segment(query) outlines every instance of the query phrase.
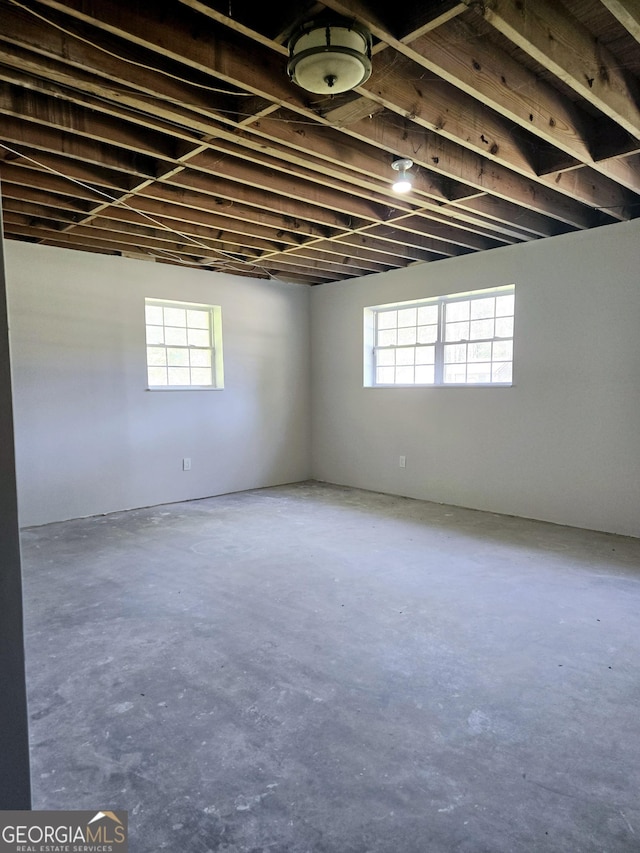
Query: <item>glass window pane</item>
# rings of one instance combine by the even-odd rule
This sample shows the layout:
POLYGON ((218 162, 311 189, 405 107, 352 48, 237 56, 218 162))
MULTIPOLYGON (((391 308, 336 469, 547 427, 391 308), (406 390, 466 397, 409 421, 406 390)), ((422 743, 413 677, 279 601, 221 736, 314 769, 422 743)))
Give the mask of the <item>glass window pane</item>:
POLYGON ((515 294, 513 288, 498 288, 462 296, 443 296, 436 300, 427 299, 425 303, 412 302, 387 310, 375 311, 375 336, 374 355, 376 384, 391 385, 475 384, 484 385, 495 383, 510 384, 512 373, 515 294))
POLYGON ((483 320, 476 320, 471 322, 470 327, 470 335, 471 339, 486 338, 493 338, 494 334, 494 319, 485 319, 483 320))
POLYGON ((159 306, 145 305, 145 316, 147 324, 159 325, 163 324, 163 308, 159 306))
POLYGON ((398 345, 412 345, 416 343, 416 329, 414 325, 413 327, 403 328, 398 328, 398 345))
POLYGON ((469 319, 470 305, 469 299, 463 301, 448 303, 446 307, 445 317, 447 324, 455 321, 461 321, 469 319))
POLYGON ((187 349, 169 348, 167 350, 167 362, 169 366, 189 366, 189 352, 187 349))
POLYGON ((159 385, 166 386, 167 384, 167 369, 164 367, 148 367, 148 385, 153 386, 159 385))
POLYGON ((469 336, 469 322, 457 322, 455 323, 447 323, 445 330, 445 340, 451 341, 462 340, 468 340, 469 336))
POLYGON ((191 383, 195 385, 212 385, 212 375, 211 368, 199 367, 191 369, 191 383))
POLYGON ((413 365, 415 361, 415 349, 412 347, 405 348, 396 350, 396 365, 413 365))
POLYGON ((210 334, 208 330, 194 329, 188 329, 188 343, 190 346, 203 347, 209 347, 211 342, 210 339, 210 334))
POLYGON ((395 350, 376 350, 376 362, 377 366, 390 366, 395 365, 395 350))
POLYGON ((514 314, 514 306, 515 298, 513 294, 496 297, 496 316, 508 316, 514 314))
POLYGON ((506 363, 494 363, 492 366, 492 376, 493 382, 505 382, 512 383, 512 364, 508 362, 506 363))
POLYGON ((476 299, 471 302, 471 319, 493 318, 495 309, 495 300, 494 296, 489 298, 476 299))
POLYGON ((467 371, 467 383, 487 383, 491 382, 491 366, 490 362, 485 364, 469 364, 467 371))
POLYGON ((165 325, 184 327, 186 326, 186 309, 165 307, 164 310, 164 319, 165 325))
POLYGON ((188 309, 186 313, 187 315, 187 324, 189 328, 208 329, 209 327, 209 319, 210 315, 208 310, 200 310, 188 309))
POLYGON ((379 384, 393 384, 395 380, 395 367, 378 367, 376 373, 376 382, 379 384))
POLYGON ((418 309, 417 316, 417 321, 418 325, 437 325, 438 319, 438 308, 437 304, 419 307, 418 309))
POLYGON ((162 326, 147 326, 146 331, 146 339, 148 344, 164 344, 164 330, 162 326))
POLYGON ((405 366, 396 368, 396 383, 401 384, 413 384, 414 380, 414 370, 413 366, 405 366))
POLYGON ((468 351, 468 360, 471 362, 486 362, 491 360, 491 342, 481 343, 469 344, 468 351))
POLYGON ((444 350, 444 363, 462 363, 467 361, 467 344, 459 344, 457 345, 445 345, 444 350))
POLYGON ((187 344, 187 333, 185 328, 165 327, 165 341, 167 345, 186 346, 187 344))
POLYGON ((415 382, 418 384, 434 384, 435 378, 435 371, 433 365, 421 365, 415 367, 415 382))
POLYGON ((466 364, 460 365, 449 364, 444 366, 444 372, 443 379, 445 383, 462 383, 466 382, 466 364))
POLYGON ((434 343, 437 339, 437 325, 427 325, 423 326, 419 326, 417 332, 417 343, 434 343))
POLYGON ((409 308, 407 309, 399 309, 397 313, 398 317, 398 322, 397 320, 398 327, 416 326, 417 308, 409 308))
POLYGON ((147 364, 150 366, 158 366, 166 364, 166 350, 162 347, 147 347, 147 364))
POLYGON ((415 351, 416 354, 415 359, 416 364, 425 365, 430 364, 434 364, 435 360, 435 347, 431 346, 425 346, 421 347, 417 347, 415 351))
POLYGON ((188 367, 168 367, 168 381, 170 385, 190 385, 190 371, 188 367))
POLYGON ((513 332, 514 322, 513 318, 497 318, 495 324, 496 325, 495 332, 495 336, 498 337, 513 338, 513 332))
POLYGON ((493 343, 493 361, 505 361, 512 360, 513 354, 513 341, 509 340, 510 341, 501 341, 493 343))
POLYGON ((377 345, 382 347, 385 346, 395 346, 397 342, 397 333, 395 329, 391 329, 389 330, 383 330, 379 331, 377 339, 377 345))
POLYGON ((192 367, 211 367, 211 351, 207 349, 190 349, 190 363, 192 367))
POLYGON ((377 312, 377 329, 386 329, 395 328, 397 324, 397 311, 392 311, 377 312))

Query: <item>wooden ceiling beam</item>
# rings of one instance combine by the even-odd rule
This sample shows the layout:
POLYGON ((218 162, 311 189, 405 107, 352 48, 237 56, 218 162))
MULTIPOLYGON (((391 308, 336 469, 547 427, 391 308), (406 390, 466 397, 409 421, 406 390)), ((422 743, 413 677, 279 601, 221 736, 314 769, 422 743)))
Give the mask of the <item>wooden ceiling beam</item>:
MULTIPOLYGON (((256 138, 254 127, 251 136, 241 135, 232 127, 225 130, 211 118, 211 103, 206 104, 209 117, 172 102, 178 94, 184 103, 193 94, 186 85, 180 93, 172 80, 169 90, 162 75, 141 69, 137 89, 123 89, 123 73, 125 68, 115 69, 113 57, 104 57, 97 51, 86 56, 88 48, 84 45, 83 66, 79 68, 79 57, 67 66, 63 65, 62 44, 49 45, 46 55, 31 56, 20 40, 19 22, 14 22, 11 43, 5 43, 3 63, 30 75, 39 75, 42 87, 56 97, 76 98, 77 103, 83 102, 92 108, 110 111, 112 115, 120 115, 113 108, 112 103, 130 107, 142 113, 147 110, 147 119, 139 118, 142 123, 159 117, 173 123, 176 135, 181 133, 181 123, 199 134, 204 133, 215 139, 221 138, 239 145, 303 164, 310 154, 308 146, 301 146, 295 130, 280 141, 274 133, 271 137, 273 148, 265 145, 265 133, 256 138), (79 94, 81 90, 99 98, 91 104, 79 94), (95 72, 104 65, 104 78, 97 77, 95 72), (54 83, 67 88, 67 93, 54 87, 54 83), (170 103, 165 102, 164 98, 172 98, 170 103), (93 73, 86 71, 91 66, 93 73)), ((313 158, 318 158, 319 170, 329 161, 341 168, 344 177, 362 176, 364 187, 367 176, 382 176, 381 162, 368 146, 355 144, 348 139, 339 140, 338 135, 327 145, 325 141, 326 134, 316 132, 313 142, 313 158)), ((439 176, 430 175, 431 184, 422 189, 433 194, 434 198, 443 198, 439 176)), ((254 124, 278 107, 273 104, 254 117, 254 124)), ((271 121, 269 127, 288 127, 285 121, 271 121)), ((241 120, 237 122, 238 128, 244 127, 245 122, 241 120)), ((185 130, 183 134, 185 138, 194 138, 185 130)), ((0 33, 0 39, 6 39, 6 33, 0 33)))
POLYGON ((588 228, 596 224, 596 218, 588 207, 545 186, 534 182, 501 165, 460 146, 439 135, 417 127, 410 120, 397 117, 396 123, 361 121, 341 130, 344 133, 377 146, 384 150, 397 151, 399 155, 409 156, 417 165, 453 178, 478 190, 498 197, 546 216, 563 221, 580 228, 588 228))
MULTIPOLYGON (((278 252, 277 246, 263 241, 256 241, 244 236, 223 234, 222 238, 217 239, 213 236, 212 229, 197 228, 193 226, 181 227, 177 225, 168 225, 163 229, 161 220, 156 224, 131 223, 123 215, 129 212, 125 210, 109 212, 121 214, 97 217, 83 227, 135 237, 144 245, 148 239, 167 243, 173 249, 176 240, 190 238, 196 243, 202 243, 201 251, 220 251, 239 254, 249 257, 257 257, 265 252, 278 252)), ((76 233, 77 229, 70 230, 67 226, 76 223, 75 214, 71 209, 14 199, 3 184, 4 208, 6 212, 22 214, 35 220, 40 219, 58 223, 66 233, 76 233)))
POLYGON ((175 184, 161 183, 154 183, 140 192, 137 197, 141 203, 141 208, 145 210, 143 202, 146 198, 162 205, 169 205, 169 210, 182 208, 191 209, 215 216, 222 215, 242 222, 246 220, 258 226, 262 225, 274 229, 276 234, 291 235, 300 242, 310 236, 327 237, 327 231, 334 231, 333 227, 292 216, 287 209, 279 214, 258 205, 247 205, 239 203, 232 199, 175 184))
POLYGON ((633 37, 636 41, 640 42, 640 8, 635 0, 600 0, 603 4, 616 18, 633 37))
POLYGON ((214 236, 213 229, 199 228, 193 225, 181 226, 177 224, 165 223, 161 220, 145 225, 130 222, 118 215, 114 215, 117 211, 104 211, 112 215, 101 215, 91 221, 90 227, 105 230, 112 230, 116 233, 139 235, 143 238, 147 236, 157 240, 170 242, 182 238, 192 238, 194 247, 201 242, 203 251, 222 251, 240 254, 250 257, 256 257, 266 251, 277 251, 277 246, 248 237, 225 232, 218 238, 214 236))
POLYGON ((486 220, 504 221, 505 215, 509 215, 511 223, 517 223, 519 230, 524 234, 528 233, 532 237, 550 237, 573 229, 569 226, 556 220, 550 219, 506 201, 496 199, 492 196, 465 198, 460 201, 454 200, 445 206, 445 211, 450 206, 458 207, 470 213, 475 212, 486 220))
POLYGON ((521 0, 516 4, 509 0, 488 0, 483 5, 483 13, 486 20, 519 47, 590 103, 636 138, 640 138, 640 108, 636 81, 631 81, 613 56, 587 29, 584 25, 561 5, 550 0, 521 0))
POLYGON ((214 246, 202 246, 174 235, 174 243, 167 239, 156 238, 144 233, 132 233, 100 228, 93 224, 77 227, 72 231, 62 230, 56 227, 56 220, 50 220, 45 217, 38 217, 41 223, 34 223, 31 217, 11 213, 8 220, 15 234, 15 227, 28 226, 32 229, 32 233, 38 235, 43 242, 64 237, 80 246, 92 245, 107 249, 125 250, 145 254, 158 254, 164 256, 172 255, 179 258, 195 259, 210 258, 222 264, 229 262, 241 264, 243 256, 247 264, 252 264, 258 256, 239 251, 234 246, 224 249, 214 246))
MULTIPOLYGON (((501 135, 492 133, 492 117, 486 110, 486 106, 519 125, 527 132, 599 171, 613 180, 618 180, 615 163, 599 163, 593 157, 598 128, 596 120, 484 38, 460 19, 405 44, 372 24, 364 6, 359 0, 327 0, 327 5, 342 14, 351 14, 364 24, 371 27, 375 35, 393 46, 398 52, 476 100, 481 106, 479 113, 480 121, 472 121, 472 127, 487 140, 487 156, 495 157, 500 150, 501 135), (490 152, 495 145, 498 149, 494 155, 490 152), (487 130, 483 130, 483 113, 487 130)), ((359 91, 374 97, 376 79, 384 75, 384 69, 379 76, 375 74, 359 91)), ((511 0, 499 0, 505 7, 516 8, 511 0)), ((489 18, 491 3, 481 4, 489 18)), ((637 183, 628 189, 640 188, 640 175, 637 183)), ((626 143, 621 133, 619 144, 624 147, 626 143)), ((537 9, 538 0, 528 0, 537 9)), ((428 81, 424 81, 424 89, 428 90, 428 81)), ((443 122, 449 118, 443 112, 443 122)), ((517 169, 517 159, 511 163, 517 169)))
MULTIPOLYGON (((232 45, 221 40, 213 29, 200 25, 195 41, 185 20, 174 21, 175 26, 167 27, 148 14, 143 16, 134 9, 121 7, 110 0, 105 0, 100 4, 99 17, 92 17, 84 12, 82 0, 66 0, 65 4, 57 0, 41 0, 45 5, 66 12, 80 20, 185 64, 202 72, 213 74, 220 79, 293 109, 308 117, 317 117, 308 107, 300 92, 286 80, 281 67, 274 65, 256 49, 247 55, 236 45, 232 45)), ((524 182, 520 196, 516 195, 510 199, 526 205, 525 196, 538 203, 545 201, 544 188, 538 193, 531 192, 528 182, 524 182)), ((477 188, 496 194, 497 185, 483 181, 480 186, 475 182, 466 180, 467 175, 454 172, 452 176, 477 188)), ((489 164, 494 168, 488 169, 480 162, 473 172, 495 176, 498 164, 489 164)), ((557 210, 561 212, 557 218, 563 218, 563 205, 557 202, 540 211, 553 216, 557 210)), ((581 219, 579 210, 574 204, 575 214, 570 223, 582 227, 589 227, 584 220, 582 225, 577 224, 581 219)), ((508 182, 505 174, 500 184, 504 187, 508 182)), ((365 136, 363 142, 373 141, 365 136)), ((395 145, 387 150, 398 150, 395 145)), ((558 192, 554 196, 561 197, 558 192)))
MULTIPOLYGON (((265 145, 265 135, 260 137, 240 135, 232 130, 216 131, 214 138, 200 143, 191 133, 175 128, 174 133, 176 137, 193 146, 202 145, 203 150, 222 151, 261 164, 271 156, 270 166, 290 174, 295 165, 305 167, 304 178, 320 184, 323 188, 327 186, 327 175, 336 178, 335 190, 350 192, 355 185, 360 195, 365 196, 368 192, 372 201, 379 204, 387 203, 391 194, 388 164, 365 150, 361 144, 348 164, 341 162, 336 144, 324 144, 319 133, 313 141, 313 153, 300 146, 298 155, 288 144, 274 142, 265 145), (320 159, 320 147, 331 154, 335 167, 328 167, 328 158, 320 159)), ((93 111, 105 111, 113 117, 130 120, 131 116, 112 106, 108 106, 103 98, 88 99, 86 95, 78 93, 77 88, 85 83, 57 70, 56 80, 63 82, 63 86, 42 81, 41 89, 57 99, 67 99, 78 105, 82 104, 93 111)), ((442 200, 446 199, 438 185, 441 177, 430 175, 425 170, 416 183, 416 190, 442 200)), ((192 161, 194 149, 188 149, 176 159, 182 162, 192 161)), ((147 117, 139 119, 142 128, 156 126, 156 120, 147 117)), ((357 147, 355 143, 348 145, 349 140, 344 140, 344 152, 357 147)), ((12 63, 22 63, 22 57, 11 57, 12 63)), ((45 75, 48 70, 37 65, 38 72, 45 75)), ((136 98, 128 97, 128 103, 134 102, 136 98)), ((125 98, 121 95, 117 98, 119 103, 125 98)), ((144 106, 144 102, 138 101, 138 107, 144 106)), ((13 76, 14 81, 20 78, 13 76)))
POLYGON ((88 212, 92 206, 92 201, 75 196, 57 194, 44 190, 46 189, 22 185, 13 183, 5 177, 4 169, 0 167, 0 176, 2 180, 2 198, 20 200, 32 204, 64 210, 82 214, 88 212))
MULTIPOLYGON (((329 229, 349 230, 352 226, 348 215, 324 208, 320 205, 297 202, 291 205, 284 194, 280 195, 255 188, 247 183, 243 186, 242 193, 243 205, 254 207, 299 220, 309 221, 329 229)), ((179 174, 165 182, 171 185, 188 190, 195 190, 234 203, 238 194, 238 184, 215 176, 190 170, 179 174)), ((373 214, 366 218, 374 221, 373 214)))
MULTIPOLYGON (((4 115, 0 127, 0 138, 13 146, 18 146, 19 153, 25 153, 19 149, 30 149, 30 153, 36 151, 41 151, 90 164, 116 169, 138 177, 151 178, 155 176, 157 165, 152 159, 141 155, 119 151, 105 143, 75 135, 59 129, 35 124, 10 115, 4 115)), ((58 161, 59 167, 64 168, 64 163, 58 161)), ((33 154, 34 159, 38 159, 38 154, 33 154)))
MULTIPOLYGON (((251 158, 247 161, 224 149, 220 151, 209 151, 195 157, 190 163, 190 172, 239 183, 249 188, 284 196, 291 202, 318 206, 346 217, 356 217, 376 221, 384 217, 389 201, 380 195, 376 201, 369 201, 365 195, 357 195, 345 184, 339 185, 328 176, 322 186, 317 175, 310 182, 300 168, 292 166, 288 169, 283 161, 273 162, 251 158)), ((411 210, 411 204, 406 200, 402 205, 406 210, 411 210)))
POLYGON ((383 272, 407 265, 407 261, 399 259, 390 260, 386 263, 378 263, 369 261, 354 253, 350 255, 346 251, 341 255, 316 250, 310 245, 307 249, 289 250, 282 252, 269 252, 261 254, 256 258, 255 262, 261 264, 266 262, 277 263, 283 267, 320 264, 325 269, 331 272, 335 271, 349 273, 355 275, 364 275, 379 272, 383 272))
POLYGON ((56 192, 96 199, 103 198, 106 191, 112 197, 121 195, 139 183, 139 179, 123 167, 121 171, 116 169, 68 158, 61 154, 33 150, 25 144, 20 144, 20 153, 17 157, 5 151, 0 142, 0 172, 9 176, 13 182, 32 185, 35 180, 40 188, 51 188, 56 192))
MULTIPOLYGON (((367 83, 372 98, 401 115, 410 114, 412 122, 454 142, 536 183, 542 184, 573 199, 577 199, 594 208, 615 208, 621 211, 620 219, 625 218, 624 212, 633 201, 629 191, 612 180, 609 173, 629 180, 629 170, 622 170, 616 160, 601 165, 607 176, 585 169, 578 173, 570 191, 564 189, 562 182, 556 182, 556 176, 550 168, 547 174, 538 173, 536 140, 527 131, 519 146, 513 143, 519 134, 514 134, 513 123, 489 111, 473 98, 457 91, 447 83, 435 80, 428 80, 410 83, 411 75, 398 70, 387 73, 382 68, 379 73, 379 83, 367 83)), ((632 186, 640 188, 640 174, 633 176, 632 186)))
POLYGON ((309 276, 311 271, 316 279, 315 283, 328 283, 345 279, 359 277, 359 273, 350 271, 346 272, 337 270, 333 272, 327 270, 323 267, 313 263, 306 261, 297 265, 293 264, 283 264, 278 261, 271 259, 267 259, 256 266, 285 281, 290 280, 286 277, 290 275, 297 276, 309 276))
MULTIPOLYGON (((0 0, 10 24, 0 31, 0 109, 7 121, 0 126, 0 139, 40 164, 0 151, 0 173, 9 168, 17 196, 21 186, 30 191, 8 202, 11 229, 35 227, 29 238, 51 243, 77 235, 79 246, 129 254, 155 252, 167 263, 267 276, 277 269, 304 283, 342 279, 635 217, 640 183, 640 143, 610 118, 597 123, 590 102, 583 109, 546 82, 539 113, 530 113, 526 99, 516 109, 513 80, 538 79, 500 50, 475 11, 454 0, 437 0, 375 23, 382 33, 393 27, 389 48, 383 41, 375 51, 374 74, 362 90, 332 99, 316 97, 290 84, 285 73, 286 36, 276 41, 241 25, 206 0, 187 0, 156 6, 135 2, 126 10, 115 0, 39 0, 37 9, 50 19, 50 26, 0 0), (391 159, 404 155, 414 159, 414 189, 404 198, 391 193, 391 159), (446 56, 470 32, 473 18, 484 35, 470 57, 446 56), (439 73, 425 66, 422 47, 439 44, 442 56, 448 65, 439 73), (60 185, 81 168, 98 179, 85 189, 70 181, 66 191, 60 185), (569 123, 536 127, 546 108, 569 123), (238 266, 237 256, 257 258, 279 267, 238 266), (514 98, 514 114, 494 108, 494 100, 514 98), (466 63, 468 78, 454 75, 455 64, 466 63), (218 251, 234 257, 220 261, 202 256, 218 251), (91 198, 100 187, 111 197, 91 198), (129 64, 127 55, 153 68, 129 64), (518 68, 524 77, 503 75, 518 68), (43 170, 55 163, 57 175, 43 170), (107 157, 95 156, 104 145, 107 157)), ((327 0, 330 7, 345 3, 352 11, 361 0, 327 0)))
POLYGON ((237 220, 219 215, 206 214, 197 210, 169 206, 147 198, 137 197, 131 209, 113 205, 102 212, 99 217, 134 224, 141 224, 145 222, 144 213, 165 227, 196 237, 221 240, 258 247, 262 250, 283 249, 289 246, 296 246, 300 244, 295 235, 271 228, 259 226, 247 220, 241 223, 237 220))
POLYGON ((77 211, 72 210, 67 207, 50 206, 44 205, 21 199, 14 198, 6 192, 3 184, 3 213, 10 213, 21 214, 26 217, 34 219, 45 219, 57 222, 62 225, 66 225, 75 221, 77 217, 77 211))
MULTIPOLYGON (((509 205, 512 213, 512 222, 517 222, 519 228, 523 235, 528 234, 529 237, 554 237, 558 234, 565 234, 576 229, 562 222, 545 220, 540 216, 536 217, 528 211, 513 205, 509 205)), ((485 217, 491 217, 491 212, 488 208, 487 202, 493 202, 491 198, 487 199, 471 198, 454 204, 469 212, 474 211, 485 217)), ((504 214, 505 202, 501 202, 499 210, 500 219, 504 214)))
POLYGON ((406 220, 402 227, 396 222, 367 227, 354 232, 355 236, 362 234, 373 239, 387 241, 391 243, 400 242, 412 247, 428 251, 432 251, 432 240, 441 240, 445 242, 449 242, 464 249, 475 250, 485 249, 495 246, 504 245, 504 243, 487 239, 479 236, 473 232, 466 232, 462 229, 453 230, 447 225, 437 221, 414 218, 406 220))
MULTIPOLYGON (((385 214, 380 205, 385 203, 386 199, 380 193, 375 204, 369 204, 353 195, 349 186, 328 183, 325 174, 324 181, 319 173, 311 176, 318 185, 315 190, 310 192, 308 180, 309 174, 308 169, 303 176, 304 182, 299 181, 295 169, 279 160, 268 163, 270 170, 268 181, 264 181, 264 172, 259 169, 251 169, 244 161, 240 162, 235 158, 226 157, 224 163, 224 173, 226 177, 247 184, 253 188, 260 187, 270 192, 281 193, 287 196, 301 201, 319 204, 324 208, 337 210, 351 217, 355 215, 374 219, 378 219, 385 214), (287 176, 281 178, 278 171, 287 176), (294 191, 299 186, 298 194, 294 191)), ((206 146, 199 146, 198 140, 190 139, 185 133, 184 140, 198 147, 189 150, 180 158, 180 162, 187 160, 193 168, 216 175, 220 174, 213 166, 220 162, 219 154, 213 155, 201 154, 206 146)), ((93 128, 93 122, 84 121, 82 112, 71 107, 74 120, 72 124, 74 130, 80 125, 90 138, 102 138, 105 134, 93 128)), ((58 118, 57 102, 53 102, 47 110, 49 124, 67 129, 66 115, 58 118)), ((256 154, 253 159, 259 165, 266 158, 264 154, 260 157, 256 154)), ((220 150, 224 152, 228 150, 228 145, 220 150)), ((38 106, 43 110, 43 103, 38 106)))
MULTIPOLYGON (((315 140, 313 132, 308 132, 308 147, 315 149, 315 144, 321 141, 323 134, 322 129, 316 129, 315 140)), ((436 186, 434 186, 434 181, 433 172, 425 172, 429 177, 429 183, 427 190, 430 195, 442 195, 442 191, 436 186)), ((545 209, 545 214, 553 213, 554 215, 560 212, 561 218, 563 213, 562 204, 556 203, 545 209)), ((585 222, 579 218, 576 222, 576 218, 578 211, 575 205, 573 214, 569 217, 569 221, 575 224, 581 223, 580 227, 586 227, 585 222)), ((464 181, 470 176, 458 167, 455 179, 464 181)), ((360 135, 360 141, 366 145, 370 146, 373 140, 364 136, 360 135)), ((492 184, 481 188, 488 192, 492 192, 496 187, 492 184)), ((371 164, 364 163, 364 167, 361 171, 364 173, 371 168, 371 164)), ((261 140, 257 140, 251 144, 255 146, 264 145, 261 140)), ((451 176, 447 173, 441 168, 441 174, 447 178, 451 176)), ((476 172, 481 168, 480 164, 475 165, 476 172)), ((399 148, 400 143, 398 140, 396 144, 396 149, 399 148)), ((461 156, 457 156, 458 164, 461 160, 461 156)), ((541 197, 542 193, 537 193, 537 198, 541 197)), ((227 132, 227 136, 233 137, 231 133, 227 132)), ((399 131, 396 137, 400 138, 401 134, 399 131)), ((271 122, 271 125, 278 125, 278 123, 271 122)), ((395 140, 390 139, 389 145, 395 140)), ((242 144, 247 144, 243 139, 242 144)), ((517 204, 517 199, 512 200, 517 204)), ((436 181, 440 176, 436 175, 436 181)))
MULTIPOLYGON (((362 204, 348 194, 326 193, 318 186, 314 194, 306 187, 306 201, 291 202, 291 190, 295 182, 289 183, 283 179, 278 182, 272 175, 267 182, 259 172, 240 165, 236 170, 236 182, 242 176, 243 189, 242 193, 246 203, 300 218, 307 218, 332 227, 351 227, 346 221, 355 215, 372 221, 380 217, 381 211, 367 204, 362 204), (267 198, 257 186, 261 186, 268 194, 267 198), (343 201, 343 210, 339 209, 338 200, 343 201)), ((116 153, 118 149, 108 147, 104 142, 67 132, 58 104, 53 103, 50 108, 49 126, 35 125, 7 115, 2 124, 2 136, 9 141, 98 164, 117 166, 143 178, 156 179, 159 164, 142 154, 126 152, 116 153), (146 164, 146 173, 139 168, 141 162, 146 164)), ((214 181, 209 175, 192 172, 187 175, 178 174, 172 177, 173 182, 210 192, 214 195, 234 199, 238 191, 235 182, 216 176, 214 181)), ((304 193, 301 186, 300 197, 304 193)))
MULTIPOLYGON (((210 87, 197 85, 189 80, 189 68, 180 76, 164 72, 162 58, 158 55, 158 69, 129 62, 123 52, 121 42, 114 38, 112 51, 99 48, 82 39, 78 39, 56 29, 55 23, 50 26, 44 25, 38 19, 9 5, 3 7, 0 41, 3 45, 3 62, 11 67, 24 70, 44 80, 67 85, 75 81, 79 91, 103 97, 116 103, 129 104, 129 96, 138 96, 131 104, 161 117, 164 103, 171 105, 173 111, 169 116, 198 114, 204 122, 208 119, 212 122, 208 127, 214 130, 217 123, 214 119, 215 109, 224 109, 237 102, 236 94, 226 96, 217 91, 220 87, 212 79, 210 87)), ((109 33, 101 32, 95 39, 103 48, 108 47, 109 33)), ((246 96, 247 102, 254 100, 246 96)))
POLYGON ((289 83, 281 53, 274 54, 275 42, 262 52, 254 42, 250 53, 226 37, 222 38, 218 27, 206 24, 203 16, 185 9, 168 20, 155 15, 148 8, 143 12, 137 4, 124 4, 111 0, 101 0, 99 7, 93 6, 94 14, 87 14, 85 0, 39 0, 42 5, 72 17, 86 25, 97 28, 208 75, 212 75, 230 85, 280 104, 306 109, 306 102, 301 90, 289 83), (270 92, 263 91, 266 83, 270 92))
POLYGON ((327 239, 319 238, 310 238, 297 247, 304 251, 308 247, 318 251, 341 256, 346 252, 352 253, 357 249, 358 257, 366 260, 385 265, 407 262, 432 260, 435 255, 447 256, 463 250, 450 244, 447 251, 433 252, 415 248, 402 243, 378 240, 363 236, 358 232, 350 232, 338 238, 327 239))
POLYGON ((44 94, 0 81, 0 113, 5 116, 11 116, 32 122, 40 128, 49 128, 66 132, 75 136, 109 144, 149 159, 172 161, 176 158, 175 140, 167 136, 162 136, 147 127, 144 131, 138 126, 133 126, 121 116, 116 121, 96 111, 90 112, 67 101, 55 100, 44 94))
MULTIPOLYGON (((420 249, 401 241, 392 241, 381 239, 376 239, 375 234, 370 236, 362 232, 355 232, 335 239, 329 244, 338 250, 343 246, 351 246, 357 248, 359 252, 373 252, 377 258, 384 258, 388 256, 405 258, 409 261, 416 261, 431 260, 434 256, 451 257, 466 253, 466 249, 458 244, 432 238, 424 238, 420 249)), ((326 241, 317 241, 316 245, 324 249, 326 241)))

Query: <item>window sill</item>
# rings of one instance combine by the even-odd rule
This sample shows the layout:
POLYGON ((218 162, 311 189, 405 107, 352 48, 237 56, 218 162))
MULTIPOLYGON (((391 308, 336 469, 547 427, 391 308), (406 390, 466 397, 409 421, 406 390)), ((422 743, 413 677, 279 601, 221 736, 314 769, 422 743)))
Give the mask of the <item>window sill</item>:
POLYGON ((162 392, 185 391, 219 391, 224 390, 224 386, 212 387, 214 386, 157 386, 149 387, 149 386, 144 389, 151 392, 162 392))

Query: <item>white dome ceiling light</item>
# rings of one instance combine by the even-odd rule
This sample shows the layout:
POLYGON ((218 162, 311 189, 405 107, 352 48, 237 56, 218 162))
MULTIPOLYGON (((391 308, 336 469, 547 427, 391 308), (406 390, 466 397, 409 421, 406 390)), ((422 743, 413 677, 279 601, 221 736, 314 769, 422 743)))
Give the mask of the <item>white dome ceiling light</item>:
POLYGON ((408 175, 408 171, 414 165, 412 160, 407 158, 401 158, 392 162, 391 166, 398 174, 391 188, 396 192, 403 194, 409 192, 412 188, 412 175, 408 175))
POLYGON ((371 75, 371 36, 367 29, 353 21, 338 21, 326 24, 310 21, 301 26, 289 40, 289 59, 287 71, 291 79, 300 87, 315 94, 332 95, 348 91, 364 83, 371 75))

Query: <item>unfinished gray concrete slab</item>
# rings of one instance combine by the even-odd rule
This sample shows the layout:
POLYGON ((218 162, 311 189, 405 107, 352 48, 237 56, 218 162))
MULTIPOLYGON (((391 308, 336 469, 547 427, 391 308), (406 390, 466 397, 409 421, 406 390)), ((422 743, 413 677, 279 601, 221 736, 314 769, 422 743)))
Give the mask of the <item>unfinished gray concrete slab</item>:
POLYGON ((542 851, 627 853, 640 850, 640 540, 317 483, 304 483, 49 525, 23 531, 29 699, 35 809, 128 809, 134 853, 218 853, 536 853, 542 851))

